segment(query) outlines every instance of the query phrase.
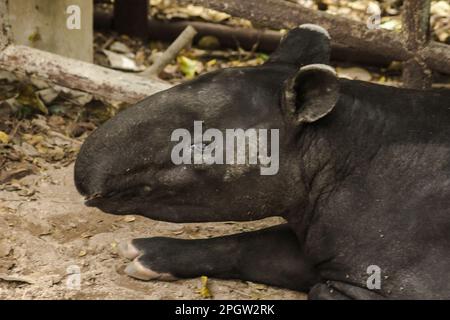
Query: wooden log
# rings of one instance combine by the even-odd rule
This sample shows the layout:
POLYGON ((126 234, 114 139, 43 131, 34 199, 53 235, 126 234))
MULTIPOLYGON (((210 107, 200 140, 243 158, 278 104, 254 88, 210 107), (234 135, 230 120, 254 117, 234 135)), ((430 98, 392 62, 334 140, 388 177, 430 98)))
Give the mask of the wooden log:
POLYGON ((87 92, 97 97, 112 101, 123 102, 131 104, 135 103, 153 94, 171 87, 169 83, 154 79, 150 80, 136 75, 123 73, 86 62, 68 58, 55 54, 24 46, 11 44, 11 38, 9 22, 8 0, 0 0, 0 69, 27 76, 40 78, 48 82, 69 88, 87 92))
POLYGON ((323 12, 311 10, 290 2, 275 0, 262 0, 252 1, 230 0, 223 1, 219 0, 177 0, 177 3, 184 5, 192 4, 206 7, 227 13, 233 16, 248 19, 257 27, 265 27, 275 29, 290 29, 305 23, 312 23, 320 25, 328 30, 332 38, 333 42, 349 48, 357 49, 364 53, 369 52, 383 52, 386 57, 395 60, 403 60, 408 56, 408 52, 404 47, 401 38, 391 32, 384 30, 376 30, 370 29, 363 23, 357 22, 341 17, 328 14, 323 12))
POLYGON ((423 58, 427 64, 432 70, 450 74, 449 66, 450 62, 450 46, 444 43, 430 42, 431 44, 422 49, 419 53, 423 58))
MULTIPOLYGON (((225 12, 233 16, 249 19, 256 26, 277 29, 289 29, 304 23, 313 23, 321 25, 328 30, 332 38, 333 48, 340 46, 344 50, 348 49, 353 51, 355 55, 379 54, 390 60, 407 61, 415 55, 405 47, 402 37, 394 32, 382 29, 378 30, 369 29, 366 24, 341 17, 331 15, 326 13, 305 8, 290 2, 275 0, 242 1, 238 0, 176 0, 181 5, 197 5, 225 12)), ((423 58, 434 70, 450 74, 450 50, 448 45, 446 50, 441 50, 442 44, 430 41, 426 50, 422 50, 423 58), (443 55, 436 55, 437 51, 443 55), (433 68, 438 65, 440 69, 433 68)))
POLYGON ((410 51, 416 55, 407 60, 403 64, 403 74, 402 76, 403 86, 407 88, 424 89, 430 88, 432 83, 432 72, 424 59, 419 53, 424 48, 428 45, 429 39, 429 30, 430 10, 431 4, 430 0, 410 0, 404 2, 402 12, 402 29, 406 47, 410 51))
MULTIPOLYGON (((213 36, 217 37, 224 48, 231 48, 235 49, 239 46, 246 50, 251 50, 257 44, 257 51, 272 52, 277 48, 281 38, 281 34, 277 31, 248 28, 232 27, 215 23, 185 20, 175 20, 165 21, 154 19, 149 19, 148 24, 148 37, 153 40, 159 40, 169 42, 173 42, 185 28, 190 25, 196 29, 198 33, 193 41, 197 41, 204 36, 213 36)), ((113 26, 113 18, 112 14, 101 10, 95 10, 94 15, 94 28, 97 30, 110 30, 113 26)))
MULTIPOLYGON (((213 23, 185 20, 178 20, 164 21, 153 19, 149 19, 149 38, 153 40, 159 40, 168 42, 172 42, 188 25, 192 25, 198 32, 197 36, 194 39, 194 43, 204 36, 214 36, 218 38, 222 47, 227 48, 236 49, 240 47, 246 50, 256 50, 260 52, 271 53, 276 50, 282 37, 281 33, 278 31, 259 29, 234 27, 213 23)), ((333 60, 338 61, 359 63, 387 67, 391 61, 381 54, 371 52, 364 55, 357 54, 357 51, 351 48, 346 48, 339 45, 335 45, 331 54, 333 60)), ((96 10, 94 17, 94 26, 96 30, 110 30, 112 27, 112 15, 104 11, 96 10)))
POLYGON ((10 45, 0 52, 0 68, 11 72, 29 76, 35 76, 46 81, 65 87, 82 91, 92 94, 97 97, 112 101, 123 102, 131 104, 138 102, 146 97, 163 90, 170 88, 171 85, 163 81, 146 79, 136 75, 124 73, 88 63, 64 57, 40 50, 18 45, 10 45))
POLYGON ((149 38, 154 40, 171 41, 185 28, 190 25, 196 29, 198 33, 194 39, 194 42, 198 41, 205 36, 213 36, 218 39, 222 47, 236 49, 239 47, 248 50, 256 49, 256 50, 269 53, 274 51, 278 46, 281 39, 281 35, 279 31, 253 29, 237 27, 232 27, 215 23, 202 22, 198 21, 181 20, 177 21, 163 21, 154 19, 150 19, 148 24, 149 26, 149 38))

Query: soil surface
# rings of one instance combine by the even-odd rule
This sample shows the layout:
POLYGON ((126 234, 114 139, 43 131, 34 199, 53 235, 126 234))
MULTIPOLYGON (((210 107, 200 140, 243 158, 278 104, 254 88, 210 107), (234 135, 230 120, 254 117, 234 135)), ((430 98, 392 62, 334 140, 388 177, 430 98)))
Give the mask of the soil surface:
MULTIPOLYGON (((117 255, 117 244, 126 239, 156 236, 169 236, 189 239, 210 237, 257 229, 282 222, 278 217, 250 223, 235 223, 175 224, 155 221, 137 216, 113 216, 92 208, 85 207, 73 184, 73 165, 64 168, 55 169, 35 175, 29 175, 21 180, 36 191, 33 197, 26 197, 15 191, 0 191, 0 299, 202 299, 200 293, 201 283, 200 279, 181 280, 173 282, 139 281, 126 276, 123 271, 127 262, 117 255)), ((208 287, 214 299, 305 299, 305 294, 243 281, 226 281, 209 278, 208 287)))

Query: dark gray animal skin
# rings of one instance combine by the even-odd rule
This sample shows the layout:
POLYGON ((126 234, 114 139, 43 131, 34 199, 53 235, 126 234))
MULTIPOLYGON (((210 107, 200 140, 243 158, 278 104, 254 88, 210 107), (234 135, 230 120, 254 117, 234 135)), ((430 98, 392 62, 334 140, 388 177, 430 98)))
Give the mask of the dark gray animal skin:
POLYGON ((280 216, 288 220, 286 224, 258 231, 204 240, 179 240, 167 238, 137 239, 121 245, 123 255, 134 260, 127 269, 128 274, 137 278, 167 280, 207 275, 212 277, 248 280, 308 292, 310 299, 450 299, 450 91, 423 91, 402 89, 337 78, 330 70, 316 65, 301 69, 310 64, 328 64, 330 47, 328 35, 318 27, 304 26, 291 30, 268 62, 260 67, 234 68, 213 72, 149 97, 117 115, 94 132, 84 143, 75 165, 75 182, 80 193, 87 198, 86 204, 114 214, 139 214, 153 219, 176 222, 241 221, 280 216), (170 142, 171 132, 178 128, 193 128, 194 120, 203 120, 205 129, 262 128, 280 130, 280 166, 278 174, 271 176, 260 175, 259 165, 173 165, 170 155, 175 142, 170 142), (368 268, 374 265, 381 269, 380 289, 367 288, 368 268))

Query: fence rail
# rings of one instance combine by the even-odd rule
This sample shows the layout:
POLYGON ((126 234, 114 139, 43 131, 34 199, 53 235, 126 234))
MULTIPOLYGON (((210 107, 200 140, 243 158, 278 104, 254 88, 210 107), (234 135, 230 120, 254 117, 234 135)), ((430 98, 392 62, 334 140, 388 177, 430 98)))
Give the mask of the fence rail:
POLYGON ((346 50, 359 55, 378 55, 383 58, 403 62, 404 67, 403 76, 404 86, 411 88, 427 88, 431 86, 431 80, 432 70, 444 73, 450 74, 450 46, 430 40, 429 31, 430 0, 405 0, 402 15, 403 31, 400 35, 391 31, 380 29, 369 29, 366 24, 341 17, 305 8, 293 3, 281 0, 176 0, 181 5, 192 4, 214 9, 228 13, 233 16, 248 19, 255 25, 275 29, 292 28, 303 23, 315 23, 327 28, 331 35, 334 49, 346 50))

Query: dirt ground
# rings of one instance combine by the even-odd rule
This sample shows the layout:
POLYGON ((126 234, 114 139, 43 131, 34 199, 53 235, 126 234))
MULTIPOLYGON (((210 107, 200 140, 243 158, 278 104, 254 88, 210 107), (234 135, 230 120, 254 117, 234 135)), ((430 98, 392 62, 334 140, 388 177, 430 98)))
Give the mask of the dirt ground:
MULTIPOLYGON (((140 217, 108 215, 96 209, 85 207, 73 184, 73 165, 35 175, 31 175, 21 180, 37 191, 32 197, 25 197, 16 191, 0 191, 0 299, 202 299, 199 290, 201 286, 201 279, 182 280, 171 282, 144 282, 130 278, 123 273, 126 262, 117 255, 117 243, 127 239, 160 235, 184 238, 195 238, 210 237, 256 229, 281 222, 278 218, 249 223, 232 223, 178 224, 159 222, 140 217), (81 281, 79 288, 74 281, 78 269, 81 281)), ((208 286, 214 299, 305 299, 304 294, 242 281, 228 281, 209 279, 208 286)))

